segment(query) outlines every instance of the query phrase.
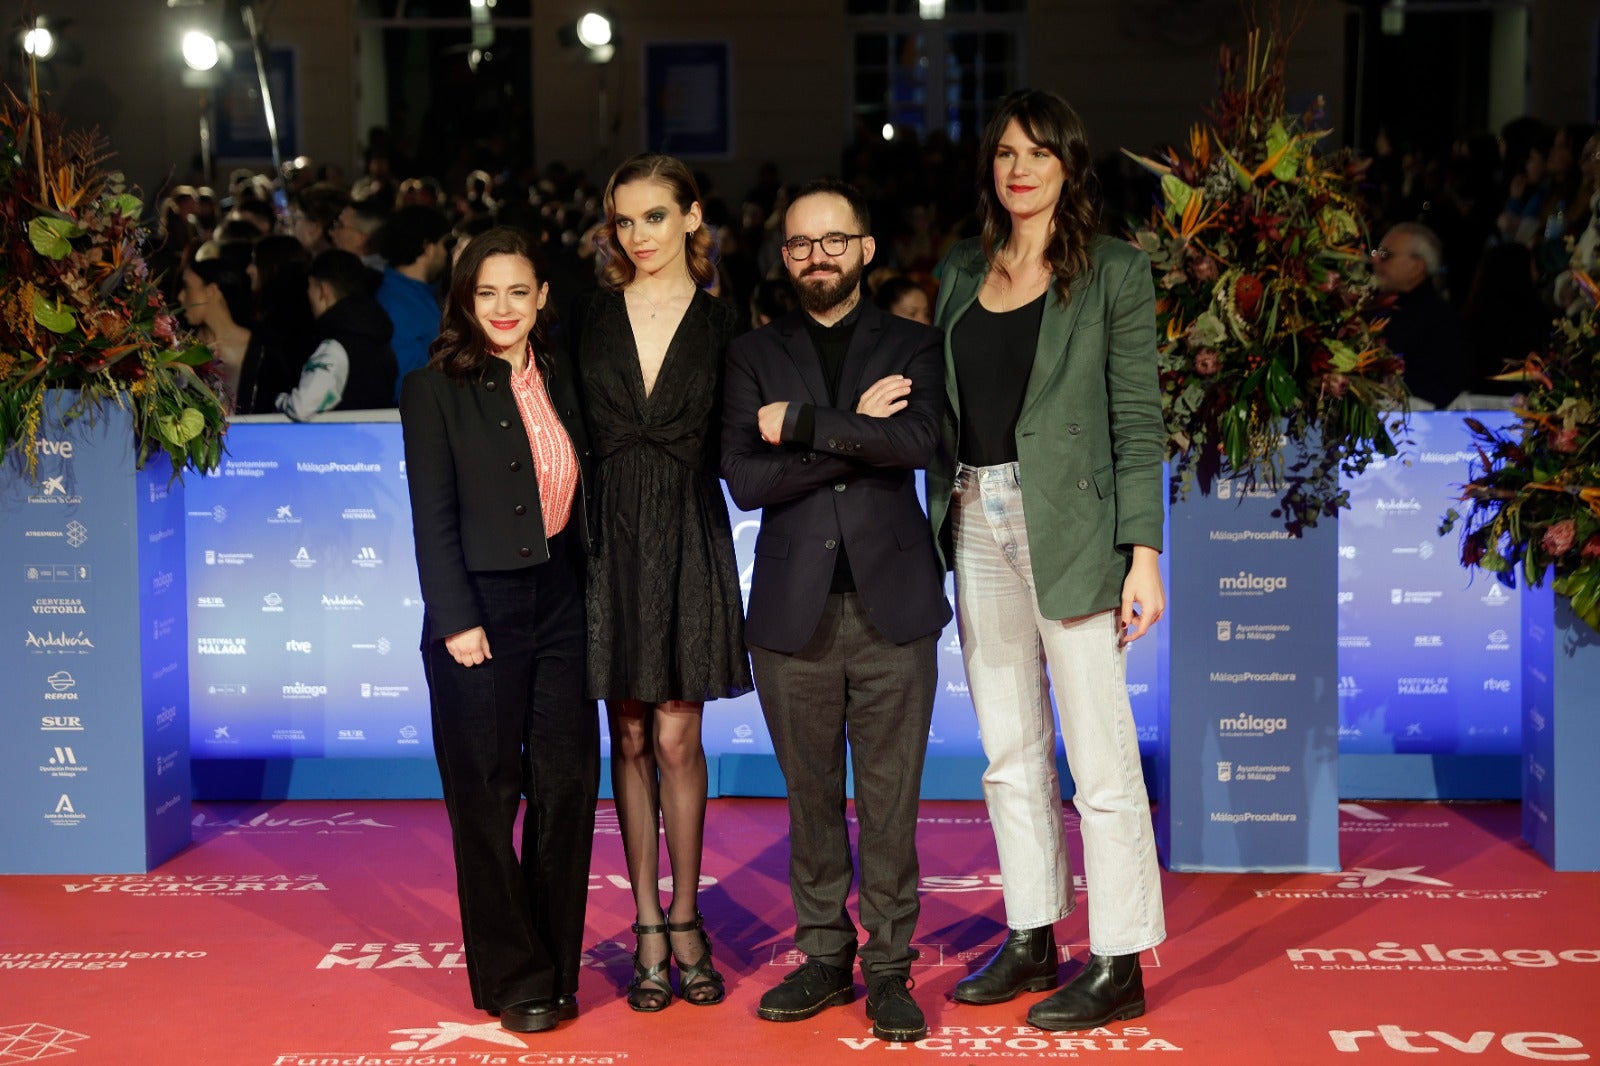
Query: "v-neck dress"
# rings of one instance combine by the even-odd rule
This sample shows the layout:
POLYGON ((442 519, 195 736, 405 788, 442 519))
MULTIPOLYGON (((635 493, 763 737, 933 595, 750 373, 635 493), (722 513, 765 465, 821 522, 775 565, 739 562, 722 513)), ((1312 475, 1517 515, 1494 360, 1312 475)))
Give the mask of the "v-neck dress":
POLYGON ((646 395, 636 344, 621 293, 597 293, 581 315, 577 362, 597 460, 598 532, 588 580, 589 696, 610 699, 702 701, 739 695, 753 688, 743 632, 742 598, 727 506, 719 478, 719 433, 726 348, 737 330, 735 309, 701 291, 693 298, 668 347, 650 394, 646 395))

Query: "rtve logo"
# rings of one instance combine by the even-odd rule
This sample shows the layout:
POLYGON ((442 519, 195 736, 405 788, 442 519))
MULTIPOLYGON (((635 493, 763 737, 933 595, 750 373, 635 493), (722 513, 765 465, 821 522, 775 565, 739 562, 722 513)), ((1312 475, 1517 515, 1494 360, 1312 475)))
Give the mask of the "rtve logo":
POLYGON ((1416 1031, 1385 1023, 1372 1030, 1330 1030, 1328 1034, 1339 1052, 1356 1053, 1371 1050, 1429 1054, 1447 1050, 1470 1055, 1481 1055, 1495 1043, 1513 1056, 1540 1061, 1574 1062, 1591 1060, 1582 1042, 1568 1035, 1549 1032, 1515 1032, 1499 1035, 1491 1031, 1476 1031, 1461 1038, 1443 1030, 1416 1031))

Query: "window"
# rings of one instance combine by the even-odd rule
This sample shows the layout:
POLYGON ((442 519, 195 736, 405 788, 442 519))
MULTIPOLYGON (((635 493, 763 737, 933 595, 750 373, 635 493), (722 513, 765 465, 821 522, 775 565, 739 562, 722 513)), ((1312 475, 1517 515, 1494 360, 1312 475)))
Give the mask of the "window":
POLYGON ((975 136, 997 101, 1022 83, 1022 0, 946 0, 943 18, 925 18, 918 14, 920 0, 845 0, 854 24, 854 73, 852 121, 857 137, 864 133, 890 137, 912 133, 919 141, 938 131, 956 142, 975 136))

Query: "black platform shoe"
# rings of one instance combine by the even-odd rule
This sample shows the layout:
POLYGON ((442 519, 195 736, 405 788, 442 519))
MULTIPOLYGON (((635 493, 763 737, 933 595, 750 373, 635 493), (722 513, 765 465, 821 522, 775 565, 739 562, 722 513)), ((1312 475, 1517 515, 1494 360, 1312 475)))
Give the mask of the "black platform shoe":
POLYGON ((1039 1029, 1053 1031, 1074 1031, 1092 1029, 1114 1021, 1138 1017, 1145 1012, 1145 994, 1138 952, 1119 956, 1091 955, 1087 964, 1067 985, 1048 998, 1034 1005, 1027 1015, 1029 1024, 1039 1029))
POLYGON ((960 981, 955 988, 953 997, 957 1002, 982 1005, 1007 1002, 1023 991, 1038 992, 1056 988, 1058 983, 1058 953, 1052 925, 1034 929, 1010 931, 1007 939, 979 971, 960 981))

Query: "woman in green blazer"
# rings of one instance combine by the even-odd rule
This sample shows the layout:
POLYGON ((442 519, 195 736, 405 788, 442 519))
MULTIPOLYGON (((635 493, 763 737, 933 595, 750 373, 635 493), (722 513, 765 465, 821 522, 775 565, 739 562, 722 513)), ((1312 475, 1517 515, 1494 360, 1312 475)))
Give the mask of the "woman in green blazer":
POLYGON ((1089 890, 1090 959, 1067 986, 1029 1010, 1028 1023, 1047 1030, 1081 1030, 1142 1014, 1146 1005, 1138 954, 1165 938, 1154 838, 1125 681, 1125 644, 1144 635, 1164 610, 1157 560, 1162 538, 1162 421, 1158 395, 1153 288, 1148 260, 1137 248, 1097 235, 1090 157, 1081 123, 1066 102, 1048 92, 1025 90, 1004 99, 984 133, 978 196, 984 235, 956 246, 945 261, 935 323, 945 331, 947 414, 940 457, 928 472, 929 516, 954 568, 964 663, 988 761, 984 788, 999 857, 1010 936, 984 968, 956 986, 957 1001, 992 1004, 1058 985, 1054 927, 1076 904, 1063 829, 1050 695, 1053 690, 1079 812, 1089 890))

